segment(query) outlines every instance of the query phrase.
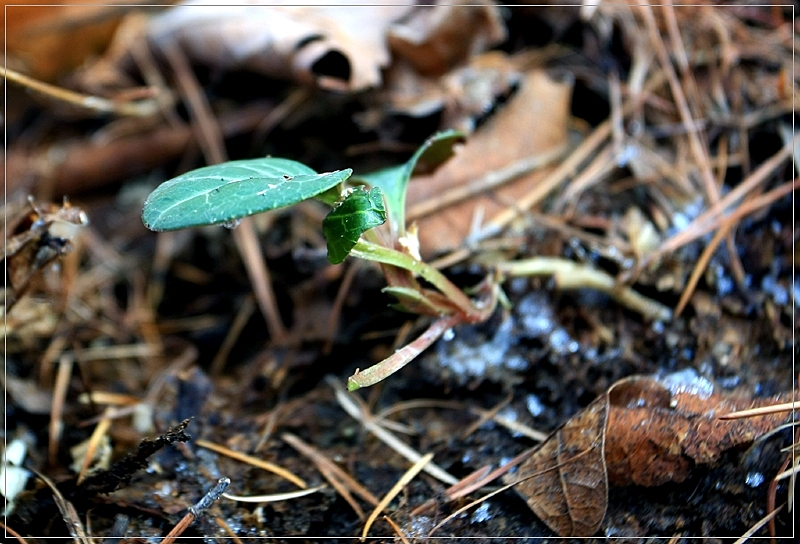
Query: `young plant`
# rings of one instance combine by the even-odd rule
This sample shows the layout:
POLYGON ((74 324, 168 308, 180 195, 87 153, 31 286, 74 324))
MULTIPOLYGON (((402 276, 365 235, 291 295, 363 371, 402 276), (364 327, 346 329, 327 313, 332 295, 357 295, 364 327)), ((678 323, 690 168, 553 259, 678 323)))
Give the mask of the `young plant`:
POLYGON ((432 170, 452 156, 454 144, 464 139, 464 135, 455 131, 444 131, 429 138, 406 163, 365 175, 353 176, 350 168, 321 174, 298 162, 273 157, 234 161, 197 169, 163 183, 145 200, 142 220, 150 230, 161 231, 216 224, 232 226, 241 218, 294 204, 314 197, 332 206, 322 225, 327 244, 329 262, 340 264, 348 256, 379 262, 389 285, 383 290, 398 299, 399 309, 436 318, 421 336, 383 361, 363 371, 358 370, 348 379, 348 389, 353 390, 378 383, 407 364, 451 327, 461 323, 483 322, 493 313, 497 300, 496 281, 484 281, 476 289, 477 299, 473 300, 436 269, 423 262, 419 255, 416 230, 405 226, 405 202, 408 181, 415 172, 432 170), (375 228, 385 223, 388 217, 388 233, 375 228), (423 279, 435 289, 423 285, 417 278, 423 279))

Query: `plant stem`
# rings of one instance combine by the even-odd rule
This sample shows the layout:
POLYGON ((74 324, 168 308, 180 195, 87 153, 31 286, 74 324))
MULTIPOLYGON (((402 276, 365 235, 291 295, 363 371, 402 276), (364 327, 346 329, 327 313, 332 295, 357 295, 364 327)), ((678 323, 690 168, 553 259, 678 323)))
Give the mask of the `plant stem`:
POLYGON ((628 286, 618 285, 613 277, 603 271, 565 259, 553 257, 536 257, 531 259, 501 263, 497 266, 498 272, 517 277, 550 275, 554 277, 558 288, 566 290, 588 288, 598 290, 607 294, 628 308, 639 313, 652 320, 667 321, 671 318, 672 314, 671 310, 663 305, 638 293, 628 286))
POLYGON ((443 316, 433 322, 425 332, 411 343, 398 350, 394 354, 380 362, 362 371, 357 370, 348 380, 347 389, 352 391, 378 383, 404 367, 434 342, 447 330, 461 322, 461 316, 457 315, 443 316))
POLYGON ((399 251, 360 239, 349 253, 355 257, 378 262, 402 268, 420 276, 432 284, 457 306, 464 315, 466 321, 478 321, 482 320, 483 313, 464 293, 437 270, 427 264, 399 251))

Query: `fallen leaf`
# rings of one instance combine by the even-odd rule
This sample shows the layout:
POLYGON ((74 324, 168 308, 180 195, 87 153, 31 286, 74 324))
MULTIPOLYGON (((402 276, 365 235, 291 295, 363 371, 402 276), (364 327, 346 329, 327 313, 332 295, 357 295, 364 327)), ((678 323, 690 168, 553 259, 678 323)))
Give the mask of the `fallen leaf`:
POLYGON ((431 175, 414 177, 409 185, 408 204, 409 215, 419 222, 420 243, 424 257, 459 246, 470 233, 476 216, 490 218, 506 208, 526 193, 548 170, 541 168, 496 188, 476 188, 477 196, 447 205, 437 205, 442 195, 478 180, 487 174, 506 168, 517 161, 542 159, 557 152, 566 145, 572 83, 568 81, 555 81, 542 70, 531 70, 522 76, 518 90, 499 111, 479 128, 453 158, 431 175))
POLYGON ((339 5, 311 2, 306 5, 294 5, 290 2, 261 2, 253 0, 224 6, 210 0, 198 0, 182 4, 153 19, 147 33, 151 42, 161 49, 178 44, 193 61, 224 70, 245 69, 273 77, 288 78, 330 89, 355 91, 377 86, 381 83, 381 71, 391 62, 386 36, 390 24, 409 12, 412 2, 406 0, 360 5, 339 5))
POLYGON ((755 399, 728 397, 713 393, 709 382, 708 387, 676 384, 643 377, 633 377, 618 382, 608 391, 610 406, 606 442, 606 458, 609 480, 612 485, 628 485, 657 486, 670 482, 679 483, 687 479, 696 465, 714 465, 726 450, 750 443, 786 421, 787 415, 779 414, 732 420, 722 420, 717 417, 730 412, 774 404, 778 399, 755 399))
POLYGON ((606 511, 608 486, 638 485, 654 486, 685 481, 697 465, 713 466, 727 450, 750 443, 784 423, 788 416, 784 413, 739 419, 723 420, 718 417, 731 412, 778 403, 780 399, 753 399, 722 396, 714 393, 711 383, 691 372, 669 375, 662 380, 637 376, 626 378, 613 384, 606 393, 568 421, 522 464, 518 473, 504 477, 507 483, 521 482, 514 487, 538 517, 560 536, 591 536, 599 529, 606 511))
POLYGON ((102 53, 110 41, 123 13, 123 7, 104 5, 108 3, 97 0, 89 0, 78 4, 71 0, 33 0, 21 5, 7 4, 2 21, 6 26, 5 42, 8 56, 8 65, 36 79, 52 82, 79 66, 89 57, 102 53))
POLYGON ((413 65, 414 69, 420 74, 433 76, 442 75, 457 64, 505 40, 506 32, 497 6, 487 1, 457 0, 451 3, 429 6, 417 6, 405 19, 389 27, 388 40, 393 52, 413 65))
POLYGON ((606 512, 608 487, 604 455, 605 426, 608 413, 608 399, 604 396, 597 399, 584 410, 569 420, 521 465, 517 473, 506 475, 503 480, 507 483, 521 481, 515 488, 538 517, 559 536, 591 536, 598 531, 606 512))

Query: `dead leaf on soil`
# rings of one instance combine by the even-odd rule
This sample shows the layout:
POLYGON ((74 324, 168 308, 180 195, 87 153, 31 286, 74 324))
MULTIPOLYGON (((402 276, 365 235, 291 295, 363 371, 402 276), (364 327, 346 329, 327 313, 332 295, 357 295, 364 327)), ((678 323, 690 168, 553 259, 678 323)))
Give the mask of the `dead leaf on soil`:
POLYGON ((36 79, 52 82, 82 64, 88 57, 101 53, 111 39, 125 8, 121 6, 111 6, 99 0, 88 0, 79 4, 71 0, 26 0, 23 5, 8 4, 1 17, 6 26, 5 42, 8 55, 8 65, 36 79))
POLYGON ((267 5, 255 0, 224 6, 209 0, 195 0, 181 5, 153 19, 147 32, 153 44, 162 49, 178 44, 193 61, 224 70, 245 69, 273 77, 288 78, 330 89, 355 91, 379 85, 381 81, 381 70, 389 64, 390 56, 385 36, 391 24, 409 12, 412 1, 375 2, 370 5, 295 5, 291 2, 271 2, 267 5))
POLYGON ((778 399, 755 399, 736 397, 727 397, 711 392, 711 388, 666 384, 651 378, 633 377, 621 381, 610 388, 608 393, 610 405, 606 442, 606 459, 610 485, 629 485, 656 486, 671 482, 679 483, 689 478, 695 465, 714 465, 726 450, 750 443, 785 422, 788 418, 784 413, 736 420, 723 420, 718 417, 726 413, 777 403, 778 399))
POLYGON ((524 480, 514 488, 526 501, 535 514, 560 536, 590 536, 597 532, 605 515, 608 489, 603 446, 608 408, 608 399, 604 396, 597 399, 583 411, 569 420, 546 441, 528 460, 523 463, 516 474, 506 475, 503 480, 507 483, 524 480))
POLYGON ((450 3, 432 6, 416 6, 413 12, 389 29, 388 40, 393 52, 411 63, 419 74, 434 76, 442 75, 455 65, 505 40, 506 32, 497 6, 486 0, 476 2, 472 0, 457 0, 450 3))
POLYGON ((543 161, 565 147, 568 140, 567 124, 569 117, 572 81, 555 81, 542 70, 531 70, 521 77, 518 91, 496 114, 480 127, 452 159, 431 175, 414 177, 409 185, 408 203, 410 216, 418 218, 421 248, 428 256, 459 246, 470 233, 477 217, 491 218, 517 200, 531 188, 546 172, 545 168, 538 169, 490 191, 475 188, 478 195, 462 201, 421 212, 419 207, 424 204, 428 208, 444 194, 481 179, 485 175, 506 168, 518 161, 535 159, 541 157, 543 161))
POLYGON ((718 417, 734 411, 773 404, 777 399, 754 399, 727 397, 712 393, 710 384, 700 379, 692 381, 666 379, 661 381, 648 377, 630 377, 614 383, 606 393, 564 424, 520 468, 517 474, 505 476, 507 483, 522 481, 516 487, 535 514, 560 536, 591 536, 599 529, 606 511, 608 485, 625 485, 658 486, 670 482, 679 483, 687 479, 696 465, 714 465, 726 450, 750 443, 786 421, 786 414, 773 414, 745 419, 723 420, 718 417))

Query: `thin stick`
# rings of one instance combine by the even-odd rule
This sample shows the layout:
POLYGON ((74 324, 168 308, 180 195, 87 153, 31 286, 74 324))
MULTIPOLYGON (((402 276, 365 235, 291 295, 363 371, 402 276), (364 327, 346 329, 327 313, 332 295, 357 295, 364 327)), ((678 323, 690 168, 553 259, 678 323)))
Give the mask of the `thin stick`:
POLYGON ((119 102, 96 96, 82 94, 37 80, 8 68, 0 66, 0 74, 11 81, 39 93, 59 101, 68 103, 78 107, 104 113, 109 113, 120 116, 145 117, 150 117, 158 113, 159 109, 157 101, 150 99, 128 102, 119 102))
POLYGON ((277 465, 240 452, 235 451, 223 446, 208 441, 203 439, 198 439, 195 443, 199 446, 213 451, 220 454, 246 463, 263 469, 282 477, 303 489, 309 487, 302 478, 277 465))
POLYGON ((433 458, 434 454, 432 452, 425 455, 421 458, 413 465, 406 472, 383 498, 375 508, 366 521, 360 540, 365 541, 370 528, 379 514, 386 508, 396 495, 400 493, 405 486, 413 480, 433 458))
POLYGON ((224 492, 230 484, 230 479, 226 478, 221 478, 214 487, 207 492, 194 506, 189 507, 188 512, 180 521, 165 537, 160 544, 172 544, 185 530, 196 519, 207 509, 222 496, 225 496, 224 492))

